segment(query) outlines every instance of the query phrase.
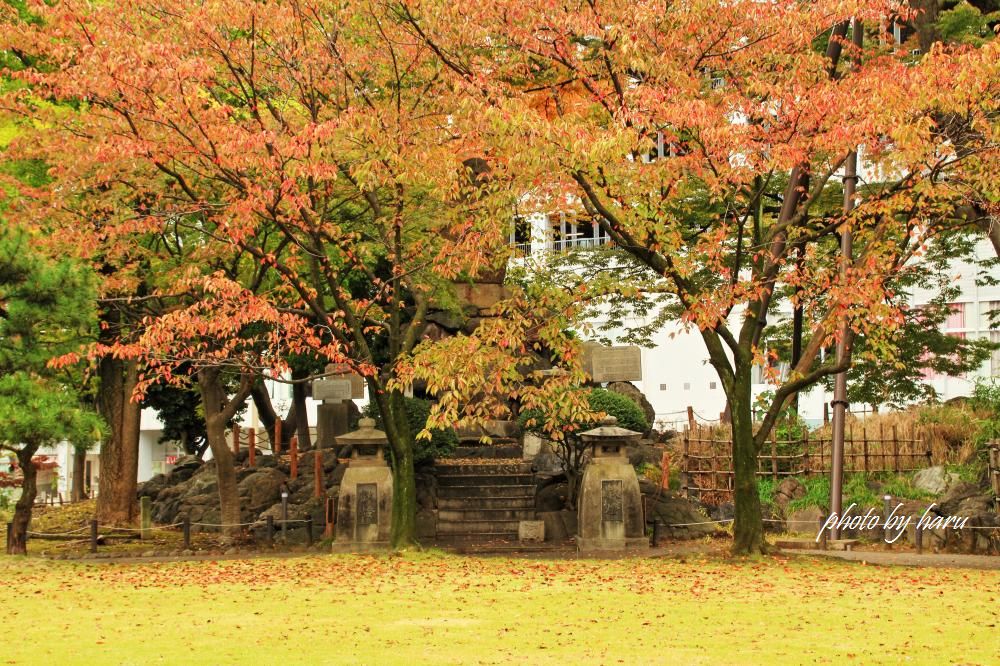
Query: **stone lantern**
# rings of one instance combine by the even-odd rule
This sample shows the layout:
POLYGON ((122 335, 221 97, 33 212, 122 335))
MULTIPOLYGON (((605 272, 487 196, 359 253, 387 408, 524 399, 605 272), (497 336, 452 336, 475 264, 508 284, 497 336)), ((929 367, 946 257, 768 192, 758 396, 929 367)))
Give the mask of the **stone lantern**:
POLYGON ((342 480, 338 500, 335 533, 335 544, 350 547, 380 546, 389 544, 392 515, 393 484, 391 471, 386 462, 384 450, 388 442, 385 433, 376 429, 374 418, 361 418, 358 423, 358 430, 335 438, 338 445, 352 445, 352 455, 342 480))
POLYGON ((650 542, 646 536, 641 493, 637 476, 626 455, 625 446, 641 438, 641 433, 617 427, 615 417, 607 417, 600 426, 581 434, 583 442, 591 447, 590 461, 585 469, 579 491, 577 545, 580 552, 613 551, 648 548, 650 542))

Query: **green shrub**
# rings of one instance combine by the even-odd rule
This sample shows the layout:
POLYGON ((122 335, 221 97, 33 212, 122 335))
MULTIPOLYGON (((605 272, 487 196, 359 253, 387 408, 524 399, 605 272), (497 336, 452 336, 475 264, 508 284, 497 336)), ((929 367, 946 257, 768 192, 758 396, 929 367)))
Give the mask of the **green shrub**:
MULTIPOLYGON (((430 463, 437 458, 444 457, 452 453, 458 445, 458 436, 452 428, 431 430, 431 440, 416 439, 414 443, 414 465, 430 463)), ((414 436, 425 428, 433 402, 419 398, 404 398, 404 404, 410 429, 414 436)), ((377 427, 381 429, 383 425, 381 415, 373 402, 369 402, 363 409, 364 415, 375 419, 377 427)))
MULTIPOLYGON (((618 427, 644 433, 649 429, 649 425, 642 410, 636 402, 627 396, 601 388, 595 388, 590 391, 587 396, 589 406, 592 411, 605 413, 616 418, 618 427)), ((519 424, 523 430, 540 431, 542 425, 545 421, 545 413, 539 409, 524 410, 519 416, 519 424)), ((600 424, 596 421, 585 423, 577 424, 573 431, 578 432, 595 427, 600 424)))
POLYGON ((820 475, 797 479, 805 486, 806 494, 801 498, 793 500, 788 504, 788 511, 796 511, 814 506, 826 511, 829 507, 830 487, 829 477, 825 475, 820 475))

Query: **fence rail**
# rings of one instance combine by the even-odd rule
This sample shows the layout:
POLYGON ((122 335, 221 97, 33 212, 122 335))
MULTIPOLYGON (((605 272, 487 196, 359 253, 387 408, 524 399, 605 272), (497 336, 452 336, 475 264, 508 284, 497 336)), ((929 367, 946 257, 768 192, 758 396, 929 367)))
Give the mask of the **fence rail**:
MULTIPOLYGON (((697 427, 684 434, 681 467, 682 487, 688 495, 709 502, 728 502, 732 496, 734 475, 732 459, 732 439, 713 436, 710 430, 697 427)), ((894 426, 889 432, 870 439, 864 431, 859 438, 849 433, 844 442, 844 471, 849 473, 906 472, 919 470, 931 465, 931 451, 923 434, 915 430, 900 434, 894 426)), ((801 438, 779 439, 774 435, 764 446, 757 459, 757 473, 759 477, 777 479, 787 477, 826 473, 830 471, 832 446, 831 437, 815 437, 806 432, 801 438)))

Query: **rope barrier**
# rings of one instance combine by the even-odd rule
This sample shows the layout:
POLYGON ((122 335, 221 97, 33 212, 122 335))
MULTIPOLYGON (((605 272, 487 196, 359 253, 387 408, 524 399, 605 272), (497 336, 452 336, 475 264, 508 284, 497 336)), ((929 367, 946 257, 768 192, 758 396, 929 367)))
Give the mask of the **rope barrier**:
POLYGON ((48 536, 67 536, 84 533, 90 530, 89 526, 65 532, 55 532, 51 533, 27 531, 26 534, 29 536, 41 537, 48 536))
MULTIPOLYGON (((43 532, 27 531, 26 535, 38 538, 65 536, 84 534, 90 531, 90 525, 76 529, 63 532, 43 532)), ((197 522, 190 522, 191 526, 224 528, 229 527, 246 527, 260 524, 264 521, 251 522, 232 524, 220 524, 197 522)), ((139 528, 102 525, 97 525, 98 529, 107 532, 128 532, 141 533, 146 530, 139 528)), ((151 525, 147 530, 166 531, 175 529, 184 525, 184 521, 166 525, 151 525)), ((274 521, 275 525, 299 523, 308 523, 310 519, 295 519, 283 520, 279 519, 274 521)))

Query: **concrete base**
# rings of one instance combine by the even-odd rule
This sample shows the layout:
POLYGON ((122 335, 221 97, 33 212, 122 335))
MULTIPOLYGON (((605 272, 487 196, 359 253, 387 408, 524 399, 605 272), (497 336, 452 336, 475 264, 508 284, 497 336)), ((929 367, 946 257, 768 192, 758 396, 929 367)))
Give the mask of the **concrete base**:
POLYGON ((633 552, 639 554, 649 549, 650 545, 649 538, 645 537, 636 537, 621 539, 604 539, 598 538, 590 539, 577 537, 577 548, 580 553, 606 554, 609 553, 633 552))

